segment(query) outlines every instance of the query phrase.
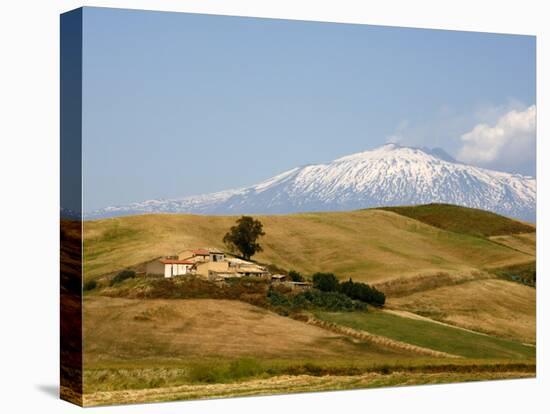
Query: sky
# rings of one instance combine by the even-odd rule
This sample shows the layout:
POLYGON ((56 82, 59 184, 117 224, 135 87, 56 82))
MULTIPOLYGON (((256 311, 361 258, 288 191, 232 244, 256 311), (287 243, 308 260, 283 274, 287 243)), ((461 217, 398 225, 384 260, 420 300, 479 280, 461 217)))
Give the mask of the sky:
POLYGON ((221 16, 95 8, 83 8, 83 187, 85 212, 108 206, 159 198, 174 198, 247 186, 297 166, 324 162, 391 142, 420 147, 441 147, 458 160, 491 169, 535 176, 535 36, 525 36, 221 16))

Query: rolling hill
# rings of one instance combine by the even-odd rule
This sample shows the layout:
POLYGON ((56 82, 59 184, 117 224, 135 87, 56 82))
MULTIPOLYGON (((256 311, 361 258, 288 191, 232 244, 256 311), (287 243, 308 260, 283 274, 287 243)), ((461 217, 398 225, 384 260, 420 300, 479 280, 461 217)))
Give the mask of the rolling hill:
MULTIPOLYGON (((341 276, 371 282, 381 282, 389 279, 450 272, 457 274, 465 274, 491 267, 501 267, 533 261, 532 255, 482 237, 439 228, 395 212, 374 209, 360 211, 260 216, 266 235, 261 241, 264 251, 254 258, 259 261, 310 274, 319 271, 331 271, 341 276)), ((203 246, 223 248, 222 237, 235 221, 236 216, 217 216, 160 214, 121 217, 84 222, 84 268, 86 280, 97 278, 160 256, 175 254, 181 250, 203 246)), ((480 214, 479 223, 484 226, 483 213, 475 209, 471 214, 480 214)), ((511 229, 517 222, 502 217, 498 222, 507 221, 511 229)))
POLYGON ((471 208, 465 208, 449 204, 433 203, 425 205, 385 207, 380 209, 387 211, 391 211, 399 214, 445 230, 482 237, 495 237, 523 233, 535 233, 535 226, 518 221, 487 211, 471 208))
POLYGON ((534 377, 534 349, 514 342, 483 336, 430 322, 423 322, 379 312, 324 313, 317 316, 357 330, 365 330, 420 346, 456 352, 459 357, 429 357, 414 351, 415 347, 389 348, 380 343, 356 338, 352 334, 341 333, 275 314, 264 309, 236 301, 204 299, 192 300, 164 299, 142 300, 88 296, 84 300, 84 402, 86 406, 109 403, 145 402, 238 395, 252 395, 400 385, 534 377))
MULTIPOLYGON (((301 360, 314 357, 338 359, 342 356, 373 359, 382 358, 386 355, 395 357, 395 353, 372 346, 362 347, 342 336, 320 328, 282 316, 240 301, 204 299, 188 300, 175 300, 165 299, 143 300, 101 297, 86 297, 84 305, 84 332, 86 364, 91 367, 99 367, 125 361, 155 360, 160 365, 179 359, 189 361, 207 358, 230 358, 255 357, 259 358, 301 360)), ((400 355, 409 355, 405 351, 400 355)))
MULTIPOLYGON (((308 274, 318 271, 333 271, 342 278, 350 277, 378 285, 387 293, 386 310, 346 312, 311 311, 293 319, 242 301, 219 299, 137 299, 109 296, 110 287, 84 293, 84 404, 157 401, 188 398, 361 387, 532 377, 535 369, 535 288, 498 277, 495 268, 529 271, 534 266, 535 227, 476 209, 444 205, 431 205, 398 210, 374 209, 340 212, 260 216, 266 235, 261 241, 264 251, 254 259, 308 274)), ((138 268, 147 260, 196 247, 223 247, 222 237, 238 217, 179 214, 157 214, 119 217, 84 222, 84 270, 87 281, 128 268, 138 268)), ((122 282, 119 288, 129 290, 148 279, 136 278, 122 282)))
POLYGON ((465 328, 522 342, 534 344, 536 340, 536 290, 531 287, 501 279, 487 279, 483 280, 474 280, 454 285, 442 286, 432 289, 428 289, 399 297, 390 297, 386 306, 396 309, 404 310, 425 316, 440 321, 465 328))

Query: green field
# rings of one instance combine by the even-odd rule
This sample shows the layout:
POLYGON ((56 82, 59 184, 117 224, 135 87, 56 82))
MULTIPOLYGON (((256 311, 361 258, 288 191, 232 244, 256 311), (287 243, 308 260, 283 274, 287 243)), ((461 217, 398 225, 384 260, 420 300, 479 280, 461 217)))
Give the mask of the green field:
POLYGON ((427 321, 410 319, 383 312, 362 312, 315 312, 315 316, 320 319, 359 330, 364 330, 374 334, 384 336, 404 342, 468 358, 502 358, 519 359, 535 357, 535 348, 516 342, 470 332, 464 330, 427 321))

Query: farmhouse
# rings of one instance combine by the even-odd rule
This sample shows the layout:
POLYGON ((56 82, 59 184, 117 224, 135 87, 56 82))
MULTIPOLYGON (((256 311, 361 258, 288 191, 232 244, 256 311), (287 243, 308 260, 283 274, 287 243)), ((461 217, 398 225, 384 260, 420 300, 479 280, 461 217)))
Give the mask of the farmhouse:
POLYGON ((266 277, 270 276, 270 274, 265 267, 259 265, 255 263, 241 259, 235 258, 230 258, 225 260, 229 263, 229 269, 234 272, 241 276, 251 276, 266 277))
POLYGON ((241 266, 236 269, 236 273, 240 276, 248 276, 267 277, 271 274, 263 267, 252 263, 250 265, 242 266, 241 266))
POLYGON ((221 251, 217 249, 196 249, 194 250, 186 250, 181 252, 177 255, 178 259, 183 260, 191 260, 195 262, 203 262, 207 261, 218 262, 225 260, 225 254, 221 251))
POLYGON ((233 258, 215 262, 211 261, 196 264, 196 274, 207 277, 212 280, 248 276, 265 277, 269 275, 269 273, 265 268, 254 263, 238 259, 231 259, 233 258))
POLYGON ((224 273, 229 273, 229 263, 226 261, 217 262, 205 261, 206 262, 196 263, 195 268, 197 274, 207 277, 211 272, 224 273))
POLYGON ((187 260, 182 260, 171 258, 161 258, 152 261, 146 264, 146 269, 145 271, 147 275, 163 276, 167 278, 194 273, 194 262, 187 260))
POLYGON ((255 263, 237 258, 227 257, 223 251, 214 248, 206 249, 203 248, 199 249, 182 251, 177 255, 156 259, 146 264, 145 274, 153 276, 161 276, 168 277, 194 274, 212 280, 222 280, 227 278, 231 278, 247 276, 270 278, 270 274, 266 268, 255 263))

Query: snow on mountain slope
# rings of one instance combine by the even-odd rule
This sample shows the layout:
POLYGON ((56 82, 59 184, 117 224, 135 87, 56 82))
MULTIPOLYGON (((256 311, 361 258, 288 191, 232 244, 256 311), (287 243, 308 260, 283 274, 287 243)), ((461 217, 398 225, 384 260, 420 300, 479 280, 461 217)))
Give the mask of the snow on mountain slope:
POLYGON ((437 202, 454 204, 482 209, 530 221, 535 221, 536 195, 536 180, 531 177, 489 170, 456 162, 449 155, 438 149, 434 150, 405 147, 394 144, 388 144, 373 150, 358 153, 343 157, 326 164, 309 165, 292 169, 253 186, 203 195, 167 200, 153 200, 94 211, 87 215, 87 219, 133 214, 162 212, 208 214, 267 214, 320 211, 348 210, 384 206, 422 204, 437 202))

